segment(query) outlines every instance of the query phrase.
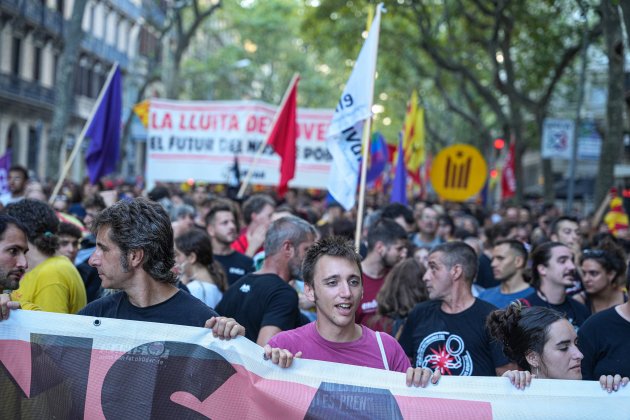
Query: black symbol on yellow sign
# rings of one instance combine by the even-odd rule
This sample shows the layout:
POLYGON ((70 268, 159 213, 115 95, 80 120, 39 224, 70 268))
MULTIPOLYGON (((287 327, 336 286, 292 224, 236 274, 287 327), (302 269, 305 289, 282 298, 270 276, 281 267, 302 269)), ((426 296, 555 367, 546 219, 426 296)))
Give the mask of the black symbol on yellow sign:
POLYGON ((471 157, 465 158, 462 151, 458 151, 455 157, 458 159, 452 159, 451 156, 447 156, 444 184, 444 188, 467 189, 469 181, 472 159, 471 157), (463 158, 466 159, 462 162, 457 162, 463 158))
POLYGON ((433 163, 431 174, 431 181, 436 192, 443 199, 455 201, 464 201, 476 194, 480 191, 484 184, 487 176, 487 166, 483 157, 477 149, 469 145, 458 144, 449 147, 441 151, 436 157, 433 163))

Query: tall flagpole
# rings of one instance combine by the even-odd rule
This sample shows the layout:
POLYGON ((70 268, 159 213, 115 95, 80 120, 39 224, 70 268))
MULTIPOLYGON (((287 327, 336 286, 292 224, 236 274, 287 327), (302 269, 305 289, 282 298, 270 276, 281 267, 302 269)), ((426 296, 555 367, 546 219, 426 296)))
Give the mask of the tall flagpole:
POLYGON ((75 144, 71 153, 64 166, 58 181, 57 182, 53 191, 49 198, 49 204, 53 203, 55 197, 58 193, 66 177, 75 158, 79 151, 80 147, 100 105, 104 95, 108 88, 115 73, 119 66, 118 62, 115 62, 112 67, 95 103, 87 120, 75 144))
POLYGON ((372 119, 371 117, 367 119, 362 135, 362 145, 363 149, 361 171, 360 176, 359 191, 357 215, 357 221, 355 235, 355 247, 358 253, 360 245, 364 208, 364 203, 367 172, 369 151, 370 151, 371 146, 369 141, 371 132, 372 119))
MULTIPOLYGON (((268 137, 258 148, 251 164, 248 169, 246 177, 241 186, 237 194, 237 199, 242 199, 251 179, 253 175, 254 169, 265 147, 269 141, 268 137)), ((286 103, 294 85, 299 78, 299 73, 295 73, 292 78, 290 83, 274 116, 269 132, 270 134, 277 121, 280 114, 286 103)))
MULTIPOLYGON (((363 220, 365 192, 367 173, 368 159, 371 146, 370 142, 372 121, 372 117, 369 117, 366 122, 363 128, 362 139, 362 145, 363 151, 359 187, 359 192, 357 214, 357 221, 355 235, 355 247, 358 253, 360 246, 360 244, 363 220)), ((369 95, 370 101, 370 106, 373 103, 375 79, 376 74, 371 75, 373 79, 369 86, 370 91, 369 95)), ((378 47, 380 35, 380 27, 377 28, 375 43, 378 47)), ((376 69, 376 65, 377 53, 374 56, 374 69, 376 69)), ((380 4, 376 7, 382 8, 382 4, 380 4)))

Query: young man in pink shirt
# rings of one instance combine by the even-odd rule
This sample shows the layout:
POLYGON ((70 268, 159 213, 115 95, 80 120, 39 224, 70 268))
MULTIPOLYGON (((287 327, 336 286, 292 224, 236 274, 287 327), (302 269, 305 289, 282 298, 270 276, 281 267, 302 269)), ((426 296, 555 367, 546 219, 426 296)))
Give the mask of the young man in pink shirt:
POLYGON ((363 325, 355 323, 355 314, 363 294, 362 278, 360 257, 355 251, 351 242, 339 237, 330 237, 318 241, 308 250, 303 265, 304 291, 307 298, 316 304, 317 320, 300 328, 282 332, 274 336, 265 347, 265 358, 282 367, 290 367, 294 358, 300 358, 327 361, 389 370, 406 373, 406 382, 408 386, 414 385, 424 387, 430 382, 436 384, 441 375, 426 368, 412 368, 409 360, 396 340, 387 334, 375 332, 363 325))

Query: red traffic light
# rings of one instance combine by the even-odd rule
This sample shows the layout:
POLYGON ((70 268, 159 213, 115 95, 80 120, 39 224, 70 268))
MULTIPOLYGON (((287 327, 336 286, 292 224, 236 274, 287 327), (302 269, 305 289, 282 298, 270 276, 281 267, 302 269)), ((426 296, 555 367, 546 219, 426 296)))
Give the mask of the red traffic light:
POLYGON ((505 145, 505 141, 503 139, 499 138, 498 138, 494 140, 494 148, 498 150, 502 150, 503 149, 505 145))
POLYGON ((498 174, 498 173, 497 169, 492 169, 490 172, 490 177, 494 179, 497 178, 498 174))

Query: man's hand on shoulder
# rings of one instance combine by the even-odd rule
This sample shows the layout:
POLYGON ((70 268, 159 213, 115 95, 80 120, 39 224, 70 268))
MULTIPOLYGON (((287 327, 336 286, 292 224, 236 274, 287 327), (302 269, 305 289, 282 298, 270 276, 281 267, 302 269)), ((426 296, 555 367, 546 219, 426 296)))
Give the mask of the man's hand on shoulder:
POLYGON ((222 317, 213 317, 205 322, 205 328, 212 329, 213 336, 221 339, 222 340, 227 340, 241 336, 245 336, 245 328, 232 318, 222 317))
POLYGON ((302 353, 301 351, 297 352, 294 356, 289 350, 277 348, 273 348, 268 344, 264 346, 264 356, 265 360, 269 360, 283 368, 287 368, 291 366, 294 359, 301 357, 302 353))
POLYGON ((0 316, 0 320, 4 320, 8 319, 11 310, 20 309, 20 303, 15 301, 11 301, 10 295, 5 293, 0 294, 0 310, 1 312, 0 316))

